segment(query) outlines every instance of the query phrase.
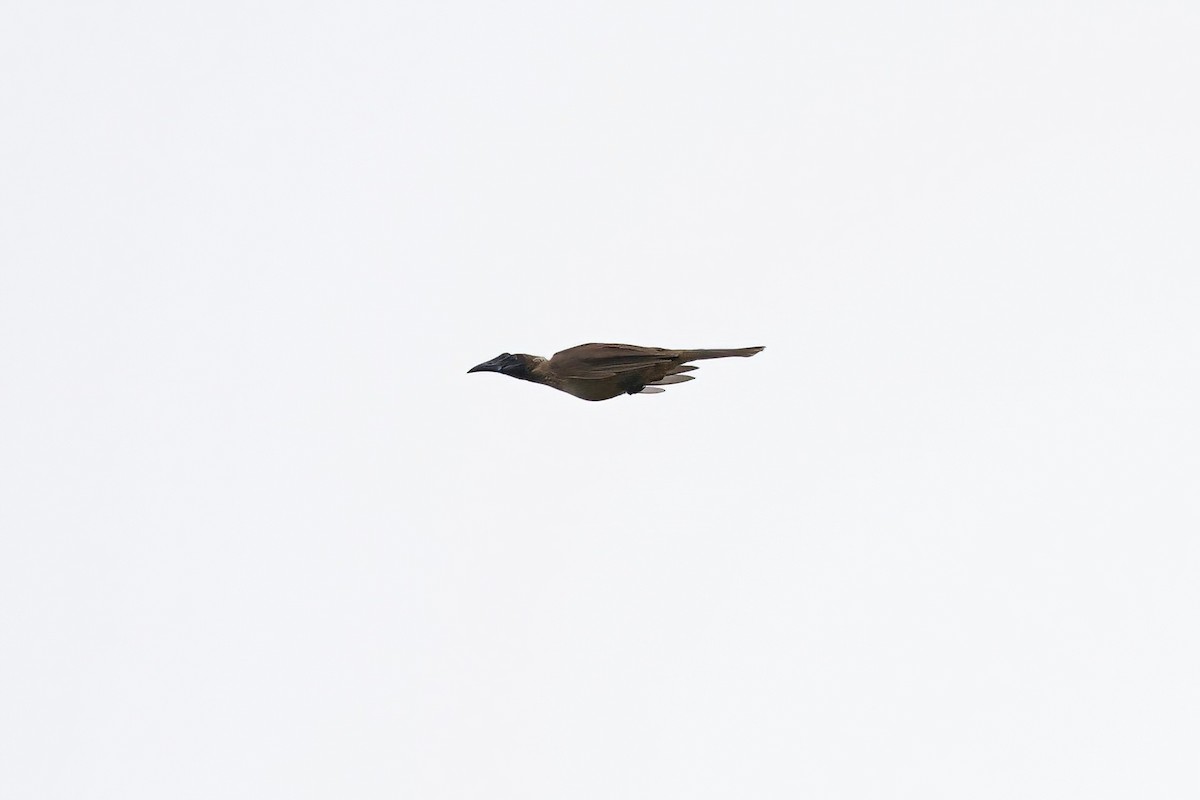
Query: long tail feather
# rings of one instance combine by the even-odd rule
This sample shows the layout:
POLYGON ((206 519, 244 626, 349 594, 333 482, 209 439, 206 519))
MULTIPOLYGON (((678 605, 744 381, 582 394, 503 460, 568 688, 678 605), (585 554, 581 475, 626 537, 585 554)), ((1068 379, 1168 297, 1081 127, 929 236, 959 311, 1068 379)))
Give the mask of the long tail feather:
POLYGON ((764 347, 761 346, 757 347, 753 347, 730 349, 709 349, 691 350, 683 351, 683 360, 687 361, 733 357, 750 357, 762 351, 764 347))
POLYGON ((673 374, 646 385, 657 386, 662 386, 676 384, 686 382, 695 379, 694 376, 688 375, 673 374))

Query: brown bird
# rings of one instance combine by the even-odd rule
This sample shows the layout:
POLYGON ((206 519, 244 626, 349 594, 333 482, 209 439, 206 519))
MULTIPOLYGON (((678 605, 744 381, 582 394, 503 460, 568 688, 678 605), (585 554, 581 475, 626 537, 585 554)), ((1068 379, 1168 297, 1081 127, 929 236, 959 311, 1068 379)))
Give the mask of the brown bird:
POLYGON ((693 380, 694 376, 682 374, 698 368, 687 362, 708 359, 753 356, 765 348, 676 350, 620 344, 591 343, 581 345, 556 353, 549 359, 533 355, 505 353, 470 369, 468 373, 490 371, 549 386, 585 400, 602 401, 624 394, 646 394, 663 392, 662 386, 693 380))

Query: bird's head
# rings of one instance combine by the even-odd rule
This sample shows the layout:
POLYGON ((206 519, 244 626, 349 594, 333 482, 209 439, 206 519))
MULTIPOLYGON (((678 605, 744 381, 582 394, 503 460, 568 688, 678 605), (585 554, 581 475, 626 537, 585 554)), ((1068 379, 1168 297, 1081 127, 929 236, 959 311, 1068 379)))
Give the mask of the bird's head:
POLYGON ((524 354, 517 354, 504 353, 490 360, 477 365, 471 368, 468 373, 491 371, 521 379, 527 379, 531 368, 540 359, 524 354))

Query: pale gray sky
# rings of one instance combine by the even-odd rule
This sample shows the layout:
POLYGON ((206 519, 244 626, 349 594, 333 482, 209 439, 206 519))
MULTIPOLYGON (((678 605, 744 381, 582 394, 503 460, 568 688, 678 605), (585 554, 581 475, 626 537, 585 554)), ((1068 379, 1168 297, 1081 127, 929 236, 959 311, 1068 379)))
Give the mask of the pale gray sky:
POLYGON ((1190 2, 882 3, 15 3, 0 33, 0 435, 0 796, 7 798, 357 798, 1179 798, 1200 793, 1200 546, 1200 233, 1200 6, 1190 2), (677 347, 768 346, 754 359, 705 363, 693 384, 597 404, 466 368, 506 350, 544 355, 589 340, 677 347))

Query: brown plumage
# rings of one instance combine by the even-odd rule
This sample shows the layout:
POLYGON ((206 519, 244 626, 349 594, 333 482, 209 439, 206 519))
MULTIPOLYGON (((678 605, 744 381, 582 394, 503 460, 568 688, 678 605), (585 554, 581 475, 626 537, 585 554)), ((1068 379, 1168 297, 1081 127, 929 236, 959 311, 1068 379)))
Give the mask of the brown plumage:
POLYGON ((531 355, 506 353, 472 368, 468 372, 493 371, 523 380, 543 384, 585 400, 598 401, 610 399, 623 394, 654 393, 663 391, 662 386, 692 380, 694 376, 682 374, 698 368, 687 362, 716 358, 753 356, 765 348, 676 350, 620 344, 591 343, 578 346, 556 353, 549 359, 531 355))

